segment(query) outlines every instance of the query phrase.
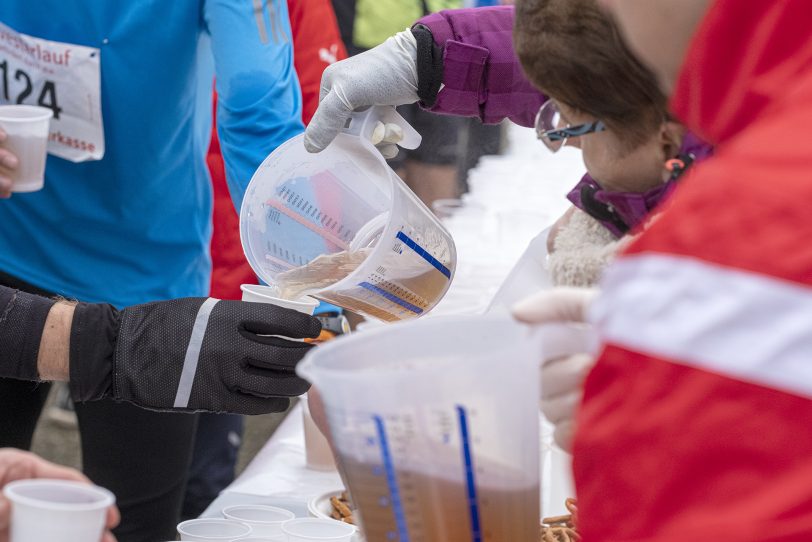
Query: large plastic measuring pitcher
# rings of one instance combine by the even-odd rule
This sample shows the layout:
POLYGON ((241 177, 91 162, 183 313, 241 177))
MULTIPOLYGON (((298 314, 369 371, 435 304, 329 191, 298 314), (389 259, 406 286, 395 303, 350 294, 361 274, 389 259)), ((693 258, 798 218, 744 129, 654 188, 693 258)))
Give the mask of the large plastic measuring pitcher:
POLYGON ((329 343, 313 350, 297 368, 299 375, 316 385, 322 396, 337 454, 359 513, 367 542, 521 542, 539 539, 539 358, 544 336, 502 315, 438 317, 376 329, 329 343))
POLYGON ((304 149, 303 136, 297 136, 281 146, 264 161, 251 180, 242 205, 240 216, 243 249, 252 268, 281 298, 294 299, 306 294, 360 313, 388 321, 404 320, 420 316, 433 308, 448 290, 456 265, 456 250, 450 234, 387 164, 370 140, 383 123, 400 125, 404 133, 403 147, 416 148, 421 138, 392 107, 374 107, 352 117, 344 131, 321 153, 311 154, 304 149))

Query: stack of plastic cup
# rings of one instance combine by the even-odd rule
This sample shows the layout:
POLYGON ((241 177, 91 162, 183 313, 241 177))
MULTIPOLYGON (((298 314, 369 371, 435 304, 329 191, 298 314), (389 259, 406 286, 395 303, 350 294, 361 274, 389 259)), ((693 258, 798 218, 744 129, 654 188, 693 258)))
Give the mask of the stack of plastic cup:
POLYGON ((329 519, 307 518, 293 519, 283 524, 282 529, 288 538, 288 542, 350 542, 356 531, 355 527, 329 519))
POLYGON ((282 524, 295 518, 295 514, 287 510, 271 506, 261 505, 236 505, 222 509, 223 516, 227 519, 240 522, 249 525, 252 529, 252 535, 259 538, 268 537, 279 537, 283 535, 282 524))
POLYGON ((116 502, 113 494, 102 488, 77 482, 41 479, 12 482, 4 487, 3 493, 12 505, 10 533, 10 542, 82 542, 97 541, 101 539, 105 526, 107 511, 116 502))
POLYGON ((12 192, 32 192, 42 189, 44 185, 44 176, 50 120, 53 115, 52 110, 43 107, 22 105, 5 105, 0 107, 0 127, 6 134, 6 138, 0 146, 12 152, 19 159, 19 165, 16 169, 7 171, 12 181, 12 192))
POLYGON ((182 541, 203 542, 207 542, 220 541, 227 542, 240 539, 247 538, 253 534, 252 528, 247 524, 227 519, 194 519, 183 522, 178 525, 177 529, 182 541))

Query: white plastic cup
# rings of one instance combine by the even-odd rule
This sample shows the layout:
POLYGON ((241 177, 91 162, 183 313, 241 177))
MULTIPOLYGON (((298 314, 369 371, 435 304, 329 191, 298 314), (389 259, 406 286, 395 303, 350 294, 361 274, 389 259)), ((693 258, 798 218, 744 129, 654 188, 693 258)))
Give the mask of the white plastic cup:
POLYGON ((280 307, 294 310, 301 313, 307 314, 312 316, 320 302, 314 298, 306 296, 300 298, 296 300, 288 300, 273 296, 274 289, 267 286, 248 284, 244 284, 240 286, 242 293, 242 301, 264 303, 272 304, 280 307))
POLYGON ((229 542, 288 542, 287 535, 282 534, 274 537, 256 538, 252 537, 250 538, 236 539, 229 542))
POLYGON ((332 449, 328 440, 318 427, 315 422, 310 412, 308 396, 306 394, 301 401, 302 406, 306 459, 306 466, 310 469, 322 471, 331 471, 336 470, 336 465, 332 449))
POLYGON ((103 488, 82 483, 60 480, 39 479, 13 482, 5 486, 3 493, 12 505, 10 533, 10 542, 95 542, 101 539, 105 527, 107 511, 115 502, 115 497, 111 492, 103 488))
POLYGON ((223 516, 227 519, 240 522, 249 525, 252 529, 252 535, 260 538, 272 536, 277 537, 283 534, 282 529, 282 524, 295 518, 295 514, 285 509, 271 506, 261 505, 236 505, 224 508, 222 511, 223 516))
POLYGON ((0 143, 0 147, 10 150, 18 159, 20 165, 14 170, 0 167, 0 171, 8 175, 12 181, 12 192, 33 192, 42 189, 44 185, 44 176, 50 120, 53 115, 53 110, 44 107, 24 105, 2 105, 0 109, 0 128, 8 134, 6 140, 0 143))
POLYGON ((301 518, 288 521, 282 525, 282 529, 288 538, 288 542, 309 542, 318 541, 341 542, 350 542, 356 530, 354 526, 330 519, 308 518, 301 518))
POLYGON ((252 528, 247 524, 228 519, 193 519, 181 523, 177 526, 177 530, 180 536, 182 541, 204 542, 215 541, 228 541, 237 540, 250 537, 253 533, 252 528))

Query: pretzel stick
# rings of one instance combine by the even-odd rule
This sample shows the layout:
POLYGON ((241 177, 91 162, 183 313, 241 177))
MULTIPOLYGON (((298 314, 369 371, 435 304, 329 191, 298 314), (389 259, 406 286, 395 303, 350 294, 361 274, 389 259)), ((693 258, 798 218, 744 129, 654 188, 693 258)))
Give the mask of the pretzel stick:
POLYGON ((337 497, 331 497, 330 501, 334 508, 339 512, 342 517, 347 517, 352 516, 352 512, 348 506, 344 502, 340 501, 337 497))

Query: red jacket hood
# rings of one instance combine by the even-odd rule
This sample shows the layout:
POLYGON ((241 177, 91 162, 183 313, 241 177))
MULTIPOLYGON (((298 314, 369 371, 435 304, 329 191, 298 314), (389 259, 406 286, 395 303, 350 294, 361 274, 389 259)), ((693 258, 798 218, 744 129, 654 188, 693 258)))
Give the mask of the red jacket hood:
POLYGON ((764 115, 791 93, 804 72, 812 76, 812 2, 808 0, 716 0, 710 7, 690 43, 671 101, 671 109, 687 126, 705 140, 715 144, 723 143, 764 115))

